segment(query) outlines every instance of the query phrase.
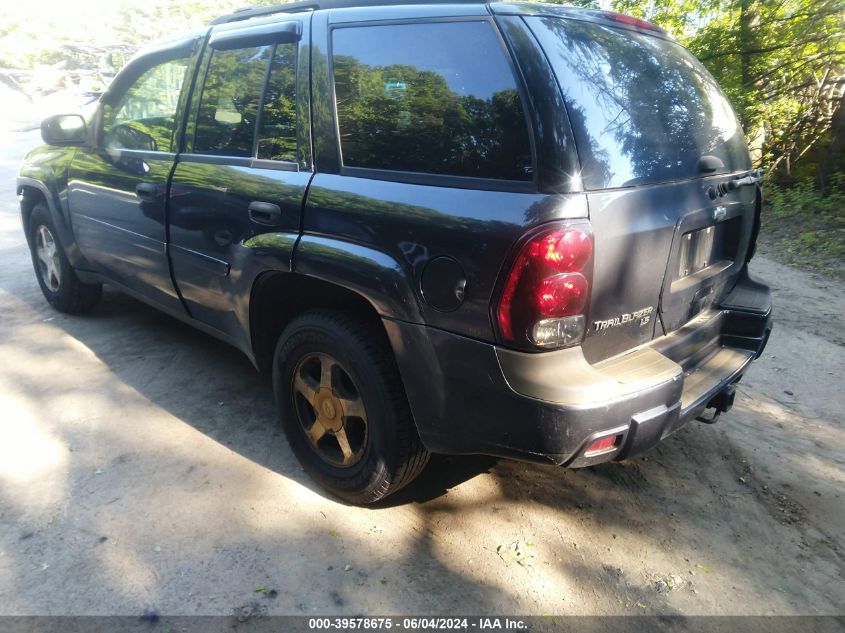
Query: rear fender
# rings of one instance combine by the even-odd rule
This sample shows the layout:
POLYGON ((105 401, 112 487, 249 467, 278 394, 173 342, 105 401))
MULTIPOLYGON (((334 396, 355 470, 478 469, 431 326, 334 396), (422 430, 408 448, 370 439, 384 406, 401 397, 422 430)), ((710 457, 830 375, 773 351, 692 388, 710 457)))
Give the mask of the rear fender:
POLYGON ((316 235, 302 235, 294 255, 294 272, 320 279, 348 289, 366 298, 380 316, 415 323, 423 323, 419 304, 413 289, 413 285, 398 262, 383 252, 361 245, 316 235))

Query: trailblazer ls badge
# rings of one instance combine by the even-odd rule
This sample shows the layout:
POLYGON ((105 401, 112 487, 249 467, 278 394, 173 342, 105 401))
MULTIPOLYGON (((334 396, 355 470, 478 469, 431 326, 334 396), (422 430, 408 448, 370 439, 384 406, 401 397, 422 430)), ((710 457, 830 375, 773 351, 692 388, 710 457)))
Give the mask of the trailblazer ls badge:
POLYGON ((624 313, 610 319, 593 321, 593 324, 596 331, 602 331, 631 323, 636 323, 640 328, 650 323, 654 307, 648 307, 629 313, 624 313))

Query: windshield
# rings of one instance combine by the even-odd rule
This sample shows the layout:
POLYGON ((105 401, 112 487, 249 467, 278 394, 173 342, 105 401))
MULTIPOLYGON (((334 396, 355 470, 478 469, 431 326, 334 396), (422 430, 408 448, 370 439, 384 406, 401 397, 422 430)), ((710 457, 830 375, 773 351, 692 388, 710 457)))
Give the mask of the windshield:
POLYGON ((742 130, 728 101, 708 71, 684 48, 677 43, 627 30, 619 30, 588 22, 549 17, 524 18, 547 54, 563 92, 578 147, 582 170, 581 179, 586 189, 613 188, 691 178, 703 175, 698 168, 699 157, 708 154, 720 158, 728 172, 750 168, 750 161, 742 130))

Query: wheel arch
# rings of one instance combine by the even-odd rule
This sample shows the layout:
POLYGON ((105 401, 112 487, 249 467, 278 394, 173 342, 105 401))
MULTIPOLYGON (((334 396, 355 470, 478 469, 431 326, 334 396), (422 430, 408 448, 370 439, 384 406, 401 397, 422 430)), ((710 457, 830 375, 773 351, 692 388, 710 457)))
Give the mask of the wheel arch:
MULTIPOLYGON (((67 191, 61 189, 55 190, 41 180, 32 177, 18 176, 16 186, 16 190, 20 198, 20 208, 22 222, 28 245, 31 246, 31 239, 29 223, 35 206, 41 201, 46 205, 54 226, 57 239, 69 261, 74 269, 83 270, 90 269, 90 265, 79 250, 69 219, 67 207, 67 191)), ((58 188, 60 184, 53 184, 58 188)))
POLYGON ((30 219, 35 206, 40 202, 46 205, 55 223, 56 215, 54 206, 52 203, 49 191, 43 183, 37 180, 29 178, 18 178, 17 185, 17 193, 19 197, 20 203, 21 218, 27 241, 30 246, 31 238, 29 227, 30 219))
POLYGON ((383 324, 381 315, 371 301, 362 295, 341 285, 322 279, 293 272, 267 271, 257 277, 253 284, 249 307, 250 344, 256 366, 264 373, 270 369, 274 350, 280 336, 288 324, 301 313, 314 309, 332 309, 354 314, 374 325, 383 336, 385 344, 393 351, 383 324))

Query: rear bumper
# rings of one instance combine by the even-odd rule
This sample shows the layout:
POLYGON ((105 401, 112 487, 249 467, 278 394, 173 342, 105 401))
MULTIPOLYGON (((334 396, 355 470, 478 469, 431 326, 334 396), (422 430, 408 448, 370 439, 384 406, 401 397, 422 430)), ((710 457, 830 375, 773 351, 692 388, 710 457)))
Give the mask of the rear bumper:
POLYGON ((579 467, 632 456, 650 447, 705 411, 715 398, 740 379, 752 361, 762 353, 772 326, 770 290, 744 277, 718 310, 711 310, 672 333, 624 355, 590 366, 578 347, 549 353, 531 354, 513 351, 421 326, 387 320, 385 324, 391 338, 421 438, 431 451, 445 453, 479 453, 579 467), (597 439, 609 436, 616 438, 612 448, 586 457, 585 450, 597 439))

